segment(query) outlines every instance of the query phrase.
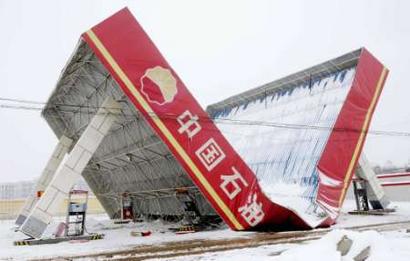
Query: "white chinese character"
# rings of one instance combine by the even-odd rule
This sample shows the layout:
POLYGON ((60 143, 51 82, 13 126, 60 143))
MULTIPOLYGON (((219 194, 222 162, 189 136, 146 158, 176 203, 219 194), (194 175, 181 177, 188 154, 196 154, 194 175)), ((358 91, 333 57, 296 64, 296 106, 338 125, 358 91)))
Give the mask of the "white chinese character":
POLYGON ((178 130, 178 131, 181 135, 185 131, 190 139, 191 138, 195 136, 201 129, 201 127, 198 122, 198 116, 196 115, 192 115, 190 111, 186 110, 186 111, 179 116, 178 116, 177 120, 178 122, 181 126, 178 130))
POLYGON ((225 154, 224 153, 219 146, 212 137, 195 152, 195 153, 207 170, 210 171, 216 166, 225 158, 225 154))
POLYGON ((231 200, 235 198, 241 191, 242 190, 238 182, 239 181, 247 188, 248 184, 241 175, 236 169, 235 167, 231 167, 234 174, 230 175, 221 175, 221 178, 223 181, 220 186, 221 188, 225 193, 231 200), (232 185, 234 189, 230 192, 227 187, 230 183, 232 185))
POLYGON ((238 208, 238 210, 242 216, 251 227, 256 226, 263 219, 265 214, 262 209, 262 203, 256 203, 257 197, 256 193, 248 197, 248 202, 243 206, 238 208))

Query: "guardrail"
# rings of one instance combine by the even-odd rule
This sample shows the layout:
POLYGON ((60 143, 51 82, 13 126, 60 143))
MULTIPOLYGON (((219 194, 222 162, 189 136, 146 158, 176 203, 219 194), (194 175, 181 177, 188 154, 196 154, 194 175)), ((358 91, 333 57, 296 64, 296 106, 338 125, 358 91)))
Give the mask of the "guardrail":
POLYGON ((410 186, 410 172, 401 172, 399 173, 395 173, 383 174, 377 175, 377 178, 381 181, 381 186, 385 187, 402 186, 410 186), (392 179, 401 178, 405 178, 407 177, 409 178, 405 180, 395 181, 390 181, 382 182, 385 179, 392 179))

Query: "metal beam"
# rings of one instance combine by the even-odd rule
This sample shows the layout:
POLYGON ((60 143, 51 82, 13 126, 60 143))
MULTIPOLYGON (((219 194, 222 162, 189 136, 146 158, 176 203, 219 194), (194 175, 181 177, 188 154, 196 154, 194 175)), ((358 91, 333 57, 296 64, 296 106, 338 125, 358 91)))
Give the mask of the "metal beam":
POLYGON ((367 187, 366 185, 367 194, 369 201, 373 209, 386 209, 390 203, 390 202, 385 194, 384 190, 375 173, 371 167, 363 152, 359 159, 358 166, 355 173, 357 177, 363 179, 367 181, 367 187))

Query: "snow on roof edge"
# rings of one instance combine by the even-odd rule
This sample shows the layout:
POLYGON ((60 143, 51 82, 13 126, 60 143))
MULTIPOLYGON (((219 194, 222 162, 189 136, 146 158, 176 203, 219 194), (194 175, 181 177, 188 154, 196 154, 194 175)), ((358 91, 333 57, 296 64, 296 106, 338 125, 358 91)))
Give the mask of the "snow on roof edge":
POLYGON ((315 80, 344 69, 350 68, 356 66, 361 52, 365 48, 361 48, 319 64, 268 83, 263 85, 235 95, 216 103, 207 106, 206 110, 211 117, 218 111, 225 109, 232 108, 245 103, 256 100, 262 97, 268 96, 279 91, 290 89, 303 83, 311 79, 315 80))

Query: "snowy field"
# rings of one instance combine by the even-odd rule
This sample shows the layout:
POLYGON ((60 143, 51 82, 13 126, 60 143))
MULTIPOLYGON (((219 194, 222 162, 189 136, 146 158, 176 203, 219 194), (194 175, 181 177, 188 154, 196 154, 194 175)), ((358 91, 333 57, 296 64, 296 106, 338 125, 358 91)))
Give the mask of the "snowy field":
POLYGON ((270 245, 253 248, 249 248, 220 252, 211 253, 199 256, 188 256, 172 259, 176 261, 192 261, 196 260, 209 261, 214 260, 229 261, 233 260, 237 261, 248 260, 298 261, 312 260, 317 261, 353 261, 355 256, 362 250, 370 245, 371 251, 370 257, 365 261, 406 261, 410 260, 410 234, 403 231, 380 233, 375 231, 357 232, 335 229, 320 239, 302 244, 296 245, 287 244, 277 245, 270 245), (344 235, 353 240, 353 244, 348 254, 342 257, 339 251, 337 251, 336 246, 339 241, 344 235))
MULTIPOLYGON (((403 202, 391 204, 397 207, 397 212, 386 216, 352 216, 345 213, 354 208, 354 201, 347 201, 344 208, 338 224, 334 226, 334 230, 319 240, 301 244, 284 244, 265 246, 205 254, 198 256, 186 256, 173 259, 174 260, 331 260, 351 260, 355 252, 366 246, 371 246, 372 252, 370 260, 410 260, 410 234, 403 231, 398 231, 379 233, 374 231, 360 232, 345 231, 345 227, 389 222, 410 220, 410 202, 403 202), (345 234, 354 241, 350 255, 341 259, 340 254, 336 251, 335 244, 345 234)), ((87 225, 88 231, 102 233, 106 235, 105 239, 85 242, 67 242, 51 245, 29 246, 13 246, 13 240, 25 239, 25 236, 12 230, 14 220, 0 221, 0 260, 24 260, 38 258, 50 258, 104 252, 112 250, 121 250, 143 245, 156 245, 168 242, 198 239, 218 239, 244 237, 250 236, 254 232, 234 232, 225 227, 218 230, 181 235, 176 235, 168 229, 177 225, 158 221, 147 223, 142 223, 122 225, 113 225, 105 215, 89 215, 87 225), (130 231, 146 231, 151 230, 153 235, 146 237, 130 237, 130 231)), ((50 236, 57 225, 61 220, 56 219, 47 232, 50 236)))

